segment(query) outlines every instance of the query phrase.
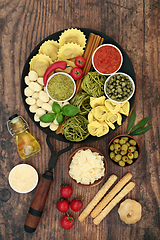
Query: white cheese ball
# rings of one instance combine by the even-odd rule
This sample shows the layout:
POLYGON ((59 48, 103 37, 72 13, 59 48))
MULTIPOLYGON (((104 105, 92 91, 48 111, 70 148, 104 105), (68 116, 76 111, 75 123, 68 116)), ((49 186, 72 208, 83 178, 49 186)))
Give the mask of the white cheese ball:
POLYGON ((26 87, 24 90, 24 95, 28 97, 33 95, 34 91, 34 89, 33 91, 30 87, 26 87))
POLYGON ((40 85, 44 86, 43 79, 42 77, 38 77, 37 81, 40 85))
POLYGON ((28 75, 31 82, 32 81, 36 81, 38 79, 38 75, 35 71, 31 70, 28 75))
POLYGON ((25 80, 26 85, 29 85, 30 81, 31 82, 29 78, 29 76, 25 76, 24 82, 25 80))
POLYGON ((36 114, 34 114, 34 120, 35 122, 39 122, 41 120, 39 118, 40 116, 36 114))
POLYGON ((40 92, 42 90, 42 86, 36 82, 30 82, 29 85, 30 88, 36 92, 40 92))
POLYGON ((44 102, 48 102, 49 101, 49 97, 46 92, 42 91, 40 91, 39 94, 39 99, 40 99, 44 102))
POLYGON ((51 123, 45 123, 40 121, 40 126, 46 128, 44 127, 48 127, 51 123))
POLYGON ((44 103, 41 99, 37 99, 37 102, 36 103, 38 107, 42 107, 43 102, 44 103))
POLYGON ((34 99, 38 100, 39 98, 39 93, 38 92, 34 92, 32 96, 34 99))
POLYGON ((36 109, 36 114, 40 116, 44 115, 46 112, 44 109, 40 108, 36 109))
POLYGON ((58 129, 59 125, 60 124, 54 124, 56 123, 52 122, 49 127, 51 131, 56 131, 58 129))
POLYGON ((26 98, 25 100, 28 105, 33 105, 37 102, 36 101, 34 98, 30 97, 26 98))
POLYGON ((51 110, 52 112, 52 106, 48 103, 43 103, 42 106, 42 108, 50 112, 51 110))
POLYGON ((32 104, 29 108, 29 111, 33 113, 36 113, 36 111, 38 108, 38 107, 35 103, 33 106, 32 104))

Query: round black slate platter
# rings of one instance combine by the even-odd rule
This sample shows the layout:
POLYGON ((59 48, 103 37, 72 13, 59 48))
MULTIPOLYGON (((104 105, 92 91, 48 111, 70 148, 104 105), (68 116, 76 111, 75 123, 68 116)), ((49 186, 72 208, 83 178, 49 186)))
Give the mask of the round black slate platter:
MULTIPOLYGON (((28 113, 29 116, 37 127, 49 136, 60 141, 66 142, 70 142, 61 134, 57 134, 49 129, 49 127, 45 128, 42 128, 39 124, 39 123, 34 121, 34 114, 29 111, 29 106, 25 101, 26 97, 24 94, 24 89, 28 86, 25 84, 24 77, 28 75, 29 71, 29 63, 33 56, 37 54, 39 49, 43 42, 47 41, 48 40, 53 40, 58 41, 59 37, 62 33, 65 30, 54 33, 41 41, 34 49, 29 56, 24 66, 23 73, 22 71, 21 86, 21 92, 23 101, 25 108, 28 113)), ((123 57, 123 62, 122 66, 119 70, 119 72, 123 72, 131 76, 136 85, 136 81, 134 69, 130 60, 127 54, 119 44, 110 37, 98 31, 92 29, 82 28, 77 28, 79 29, 85 34, 87 39, 88 39, 89 35, 91 32, 95 34, 100 35, 104 40, 103 44, 109 43, 114 45, 118 47, 122 53, 123 57)), ((99 138, 91 135, 88 138, 82 141, 84 143, 88 143, 93 142, 99 140, 99 138)), ((134 96, 129 100, 130 104, 130 109, 132 109, 134 103, 135 95, 134 93, 134 96)), ((118 124, 115 124, 115 130, 110 129, 109 134, 113 133, 119 126, 118 124)), ((124 115, 122 115, 122 123, 128 118, 124 115)), ((74 142, 72 143, 76 143, 78 142, 74 142)))

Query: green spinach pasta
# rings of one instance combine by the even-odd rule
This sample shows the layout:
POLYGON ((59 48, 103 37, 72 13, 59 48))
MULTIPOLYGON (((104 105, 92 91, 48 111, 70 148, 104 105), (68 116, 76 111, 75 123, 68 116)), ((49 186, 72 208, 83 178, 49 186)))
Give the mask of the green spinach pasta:
POLYGON ((81 88, 90 96, 95 97, 99 97, 103 95, 104 95, 104 83, 106 79, 106 77, 102 75, 101 75, 97 72, 89 72, 84 78, 82 84, 81 83, 81 88))
POLYGON ((72 141, 79 142, 84 140, 89 136, 88 127, 87 129, 88 121, 84 116, 78 114, 78 115, 72 117, 67 120, 66 121, 63 126, 64 135, 67 140, 72 141))
POLYGON ((91 110, 90 101, 90 97, 86 92, 82 91, 78 93, 77 93, 73 99, 71 100, 71 104, 79 108, 80 109, 79 114, 83 115, 87 115, 90 111, 91 110))

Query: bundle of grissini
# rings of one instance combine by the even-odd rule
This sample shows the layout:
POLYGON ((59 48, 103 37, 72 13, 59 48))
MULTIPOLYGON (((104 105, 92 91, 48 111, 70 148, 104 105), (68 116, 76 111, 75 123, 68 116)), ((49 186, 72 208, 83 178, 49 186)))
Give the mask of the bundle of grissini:
POLYGON ((117 179, 117 175, 111 175, 107 181, 102 187, 91 201, 83 211, 78 218, 81 223, 89 214, 90 214, 93 219, 94 217, 93 223, 94 221, 94 224, 98 225, 121 200, 135 187, 135 183, 133 182, 128 183, 132 177, 132 173, 127 173, 124 177, 120 179, 118 183, 114 186, 112 190, 108 193, 107 192, 117 179), (106 197, 103 196, 107 193, 106 197))

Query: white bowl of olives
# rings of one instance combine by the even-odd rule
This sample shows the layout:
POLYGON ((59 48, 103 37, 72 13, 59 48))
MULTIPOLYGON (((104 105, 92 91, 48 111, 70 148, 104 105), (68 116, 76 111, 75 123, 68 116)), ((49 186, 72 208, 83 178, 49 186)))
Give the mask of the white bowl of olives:
POLYGON ((137 141, 131 136, 124 134, 123 135, 119 135, 113 138, 110 142, 108 146, 108 153, 111 160, 117 165, 123 167, 130 166, 138 160, 140 154, 139 145, 137 141))
POLYGON ((110 100, 118 103, 122 103, 128 101, 133 95, 135 91, 135 84, 132 78, 127 74, 120 72, 119 72, 109 76, 106 80, 104 84, 104 90, 105 94, 110 100))

